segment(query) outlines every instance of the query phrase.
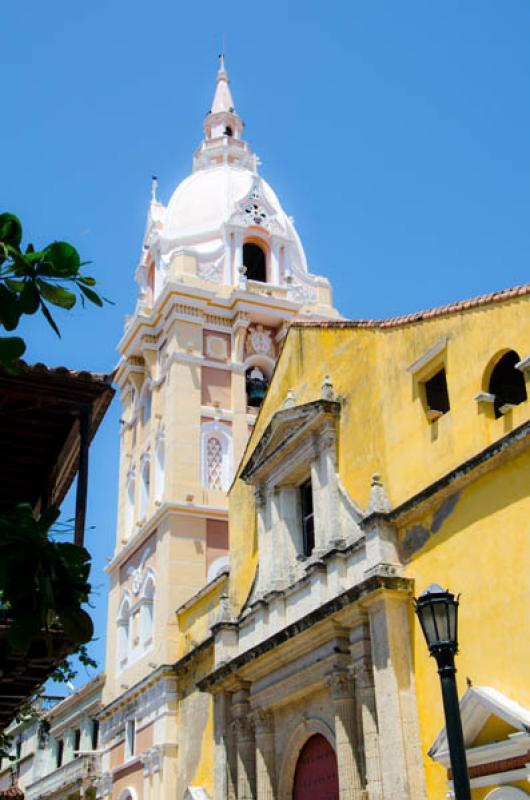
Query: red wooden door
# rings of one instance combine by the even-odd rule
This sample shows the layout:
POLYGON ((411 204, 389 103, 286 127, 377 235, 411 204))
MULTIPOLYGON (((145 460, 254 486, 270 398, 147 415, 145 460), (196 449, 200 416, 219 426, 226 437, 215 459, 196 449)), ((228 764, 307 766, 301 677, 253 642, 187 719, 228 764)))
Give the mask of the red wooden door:
POLYGON ((314 734, 305 744, 300 753, 295 771, 293 791, 293 800, 338 800, 339 796, 337 761, 335 752, 325 737, 319 734, 314 734))

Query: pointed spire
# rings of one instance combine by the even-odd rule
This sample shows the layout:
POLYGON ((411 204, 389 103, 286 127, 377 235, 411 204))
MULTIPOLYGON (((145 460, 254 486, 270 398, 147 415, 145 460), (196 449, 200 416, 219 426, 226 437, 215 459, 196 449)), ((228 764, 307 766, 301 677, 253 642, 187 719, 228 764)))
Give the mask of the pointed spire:
POLYGON ((229 84, 228 74, 225 67, 224 53, 219 54, 219 69, 217 75, 216 88, 211 110, 211 113, 215 114, 225 112, 234 113, 234 103, 229 84))
POLYGON ((234 165, 255 172, 257 167, 256 158, 248 145, 242 140, 243 122, 235 110, 223 53, 219 57, 219 67, 217 75, 215 92, 211 109, 205 118, 203 124, 205 136, 203 141, 194 156, 193 171, 214 167, 218 167, 221 163, 234 165))

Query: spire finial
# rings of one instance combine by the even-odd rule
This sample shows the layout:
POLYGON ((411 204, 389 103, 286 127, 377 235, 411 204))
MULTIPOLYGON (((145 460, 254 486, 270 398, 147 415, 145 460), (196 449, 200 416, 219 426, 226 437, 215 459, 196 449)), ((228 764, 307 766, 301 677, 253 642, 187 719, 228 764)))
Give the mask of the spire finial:
POLYGON ((153 175, 151 181, 151 202, 154 203, 158 202, 157 197, 157 193, 158 181, 157 176, 153 175))
POLYGON ((211 113, 234 113, 234 104, 229 85, 229 79, 225 64, 225 55, 223 50, 219 55, 219 69, 217 75, 215 96, 212 104, 211 113))

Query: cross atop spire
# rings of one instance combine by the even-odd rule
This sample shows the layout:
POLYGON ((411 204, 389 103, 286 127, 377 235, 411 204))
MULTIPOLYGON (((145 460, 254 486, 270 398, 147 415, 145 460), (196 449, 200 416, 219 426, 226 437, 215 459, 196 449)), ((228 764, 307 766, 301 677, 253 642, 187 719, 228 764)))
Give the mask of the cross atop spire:
POLYGON ((230 83, 224 60, 224 53, 219 54, 219 69, 217 75, 216 88, 211 110, 212 115, 225 112, 234 113, 234 103, 229 85, 230 83))

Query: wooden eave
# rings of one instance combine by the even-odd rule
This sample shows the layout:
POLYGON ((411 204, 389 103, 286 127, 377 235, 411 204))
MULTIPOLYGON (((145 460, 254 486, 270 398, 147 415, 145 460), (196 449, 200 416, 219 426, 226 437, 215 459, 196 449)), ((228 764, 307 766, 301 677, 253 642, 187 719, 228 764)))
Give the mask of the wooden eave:
POLYGON ((83 410, 89 414, 89 440, 93 438, 114 394, 111 375, 98 375, 87 372, 76 372, 63 368, 50 369, 41 364, 29 366, 21 362, 19 373, 13 376, 0 371, 0 449, 3 466, 0 487, 0 511, 20 502, 28 502, 37 509, 41 502, 60 504, 73 481, 78 467, 80 444, 80 417, 83 410))

